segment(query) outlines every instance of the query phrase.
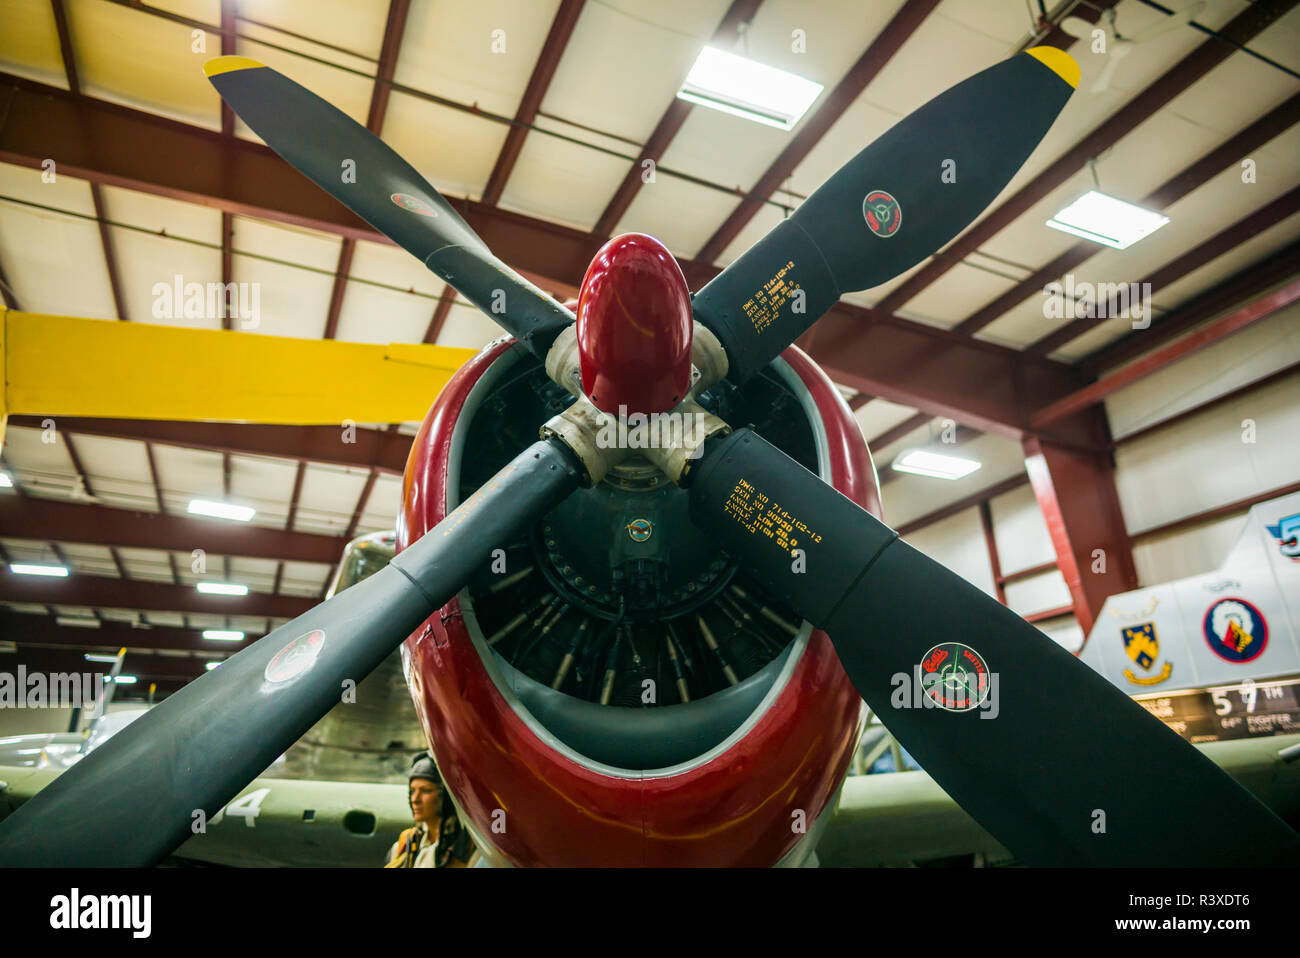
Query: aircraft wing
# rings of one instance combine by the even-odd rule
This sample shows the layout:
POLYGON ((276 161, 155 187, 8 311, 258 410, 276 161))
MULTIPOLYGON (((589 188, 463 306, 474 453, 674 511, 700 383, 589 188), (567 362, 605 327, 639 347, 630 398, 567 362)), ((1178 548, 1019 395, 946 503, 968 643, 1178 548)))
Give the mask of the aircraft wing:
MULTIPOLYGON (((250 783, 220 814, 203 823, 203 833, 194 835, 176 851, 175 858, 208 864, 243 867, 379 867, 399 832, 411 824, 406 785, 381 785, 361 783, 259 778, 250 783)), ((62 772, 60 768, 0 767, 0 821, 62 772)))
MULTIPOLYGON (((1010 855, 923 771, 902 772, 853 776, 845 781, 838 808, 828 824, 816 852, 820 863, 826 867, 901 866, 978 853, 989 863, 1010 860, 1010 855)), ((1205 743, 1197 747, 1293 827, 1300 826, 1300 734, 1205 743)), ((1177 802, 1177 783, 1170 783, 1170 802, 1177 802)), ((1147 812, 1158 817, 1159 807, 1147 812)))

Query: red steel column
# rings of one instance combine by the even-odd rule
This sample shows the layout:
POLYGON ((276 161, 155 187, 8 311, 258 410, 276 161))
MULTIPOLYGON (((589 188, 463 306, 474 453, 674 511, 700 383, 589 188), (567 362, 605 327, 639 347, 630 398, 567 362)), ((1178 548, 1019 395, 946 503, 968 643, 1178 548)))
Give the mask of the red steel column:
POLYGON ((1029 435, 1023 441, 1026 469, 1051 537, 1059 567, 1071 594, 1076 617, 1085 634, 1089 633, 1106 597, 1136 588, 1137 578, 1109 455, 1059 446, 1049 439, 1029 435))

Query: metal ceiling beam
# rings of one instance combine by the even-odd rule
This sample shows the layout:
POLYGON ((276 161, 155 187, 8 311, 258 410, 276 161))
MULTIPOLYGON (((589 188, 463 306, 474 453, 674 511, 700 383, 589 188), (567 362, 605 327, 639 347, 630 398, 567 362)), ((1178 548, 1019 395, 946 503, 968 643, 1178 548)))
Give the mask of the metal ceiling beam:
MULTIPOLYGON (((840 303, 818 321, 818 331, 809 353, 835 382, 930 414, 949 418, 983 432, 990 432, 1017 440, 1029 431, 1030 416, 1045 405, 1086 385, 1089 380, 1079 371, 1058 363, 1026 363, 1018 352, 974 339, 953 337, 941 330, 880 315, 879 311, 840 303)), ((1092 426, 1070 423, 1067 430, 1070 441, 1091 445, 1104 444, 1105 440, 1092 426)))
MULTIPOLYGON (((635 163, 630 168, 593 228, 593 233, 599 236, 608 236, 622 219, 642 187, 646 161, 657 164, 691 113, 693 104, 675 96, 642 148, 635 163)), ((732 0, 731 5, 712 36, 711 44, 722 45, 734 40, 741 26, 750 22, 764 0, 732 0)))
POLYGON ((520 102, 519 106, 483 192, 481 202, 488 206, 497 205, 521 152, 530 127, 534 123, 549 86, 585 4, 586 0, 561 0, 560 4, 520 102))
POLYGON ((201 593, 194 587, 137 580, 126 580, 90 575, 74 575, 64 578, 18 575, 7 571, 0 575, 0 602, 57 605, 183 613, 227 615, 242 615, 291 619, 305 612, 317 603, 314 599, 251 592, 244 596, 224 596, 201 593))
MULTIPOLYGON (((331 426, 303 426, 150 420, 104 419, 60 417, 59 428, 67 433, 137 440, 221 452, 370 468, 399 474, 404 471, 412 437, 368 428, 356 427, 354 442, 344 442, 342 428, 331 426)), ((41 417, 18 415, 9 418, 9 427, 41 428, 41 417)))
POLYGON ((744 198, 698 252, 696 259, 709 263, 715 262, 771 196, 792 173, 939 4, 939 0, 908 0, 829 94, 821 105, 801 125, 799 131, 744 198))
POLYGON ((1032 425, 1037 428, 1045 427, 1098 403, 1107 396, 1253 324, 1300 299, 1300 279, 1295 281, 1201 328, 1187 336, 1152 353, 1147 356, 1044 408, 1033 418, 1032 425))
POLYGON ((1300 0, 1258 0, 1221 29, 1221 37, 1213 37, 1205 41, 994 210, 985 216, 876 305, 885 312, 895 312, 1062 184, 1093 159, 1112 146, 1265 29, 1292 9, 1300 0))
MULTIPOLYGON (((1148 285, 1153 293, 1166 287, 1239 246, 1300 211, 1300 186, 1269 203, 1143 278, 1139 283, 1142 289, 1148 285)), ((1095 304, 1099 316, 1077 318, 1027 346, 1025 352, 1030 355, 1045 356, 1101 325, 1117 312, 1118 304, 1113 301, 1095 304)))
POLYGON ((1026 468, 1055 553, 1058 568, 1071 595, 1074 614, 1085 635, 1089 633, 1107 597, 1137 588, 1138 580, 1109 452, 1079 452, 1038 436, 1027 436, 1022 443, 1026 468))
POLYGON ((453 287, 448 284, 444 288, 432 315, 422 342, 435 345, 454 304, 457 292, 453 287))
POLYGON ((366 506, 371 496, 378 474, 373 468, 369 473, 358 499, 357 504, 343 538, 344 545, 355 537, 366 506))
POLYGON ((10 641, 21 643, 59 646, 84 650, 103 647, 207 652, 227 654, 239 651, 257 639, 258 635, 250 635, 240 642, 213 641, 204 639, 200 630, 155 626, 144 628, 112 620, 102 620, 97 628, 59 625, 54 617, 0 609, 0 634, 10 641))
MULTIPOLYGON (((1142 199, 1138 204, 1151 209, 1164 209, 1191 193, 1227 168, 1300 121, 1300 94, 1297 94, 1231 137, 1217 148, 1194 162, 1142 199)), ((1041 294, 1045 285, 1059 278, 1106 248, 1090 241, 1080 241, 955 326, 954 331, 969 336, 983 329, 1017 305, 1035 294, 1041 294)))
POLYGON ((1177 337, 1217 314, 1257 296, 1300 272, 1300 240, 1296 240, 1226 280, 1199 294, 1153 324, 1139 336, 1124 337, 1093 352, 1076 365, 1083 371, 1093 375, 1125 363, 1177 337))
POLYGON ((123 508, 46 499, 0 496, 0 535, 14 538, 132 548, 154 549, 187 553, 199 548, 210 554, 328 564, 337 561, 347 540, 336 536, 283 530, 213 520, 169 516, 123 508))

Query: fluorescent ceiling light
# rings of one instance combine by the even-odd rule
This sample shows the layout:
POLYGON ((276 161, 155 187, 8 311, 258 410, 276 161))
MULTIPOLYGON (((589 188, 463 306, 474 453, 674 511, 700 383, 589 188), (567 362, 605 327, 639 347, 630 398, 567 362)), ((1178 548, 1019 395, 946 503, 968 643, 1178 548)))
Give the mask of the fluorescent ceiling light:
POLYGON ((205 671, 211 671, 223 664, 219 661, 209 661, 205 666, 205 671))
POLYGON ((100 627, 100 623, 98 619, 82 616, 56 616, 56 624, 63 626, 90 628, 96 628, 100 627))
POLYGON ((806 112, 825 87, 821 84, 753 60, 712 47, 704 47, 677 95, 681 99, 785 130, 790 130, 806 112))
POLYGON ((202 635, 204 639, 216 641, 242 641, 245 637, 245 633, 241 631, 209 629, 203 631, 202 635))
POLYGON ((896 458, 892 464, 893 470, 934 478, 953 480, 966 476, 981 468, 979 461, 938 453, 924 449, 913 449, 904 452, 896 458))
POLYGON ((1168 223, 1169 218, 1161 214, 1112 197, 1093 189, 1062 210, 1045 225, 1122 251, 1168 223))
POLYGON ((193 514, 244 522, 248 521, 255 515, 256 511, 253 507, 243 506, 222 502, 200 499, 192 499, 188 505, 188 513, 193 514))
POLYGON ((110 676, 105 676, 107 681, 115 682, 118 684, 136 684, 138 679, 135 675, 120 674, 116 677, 110 676))
POLYGON ((66 566, 49 564, 31 563, 10 563, 9 567, 11 571, 18 574, 57 577, 65 577, 70 573, 66 566))
POLYGON ((10 488, 14 485, 11 478, 7 473, 0 472, 0 488, 10 488))
POLYGON ((197 588, 201 593, 238 596, 246 595, 249 591, 246 585, 230 583, 205 581, 197 583, 197 588))
POLYGON ((108 654, 92 653, 85 653, 84 656, 85 661, 114 664, 117 660, 117 656, 108 654))

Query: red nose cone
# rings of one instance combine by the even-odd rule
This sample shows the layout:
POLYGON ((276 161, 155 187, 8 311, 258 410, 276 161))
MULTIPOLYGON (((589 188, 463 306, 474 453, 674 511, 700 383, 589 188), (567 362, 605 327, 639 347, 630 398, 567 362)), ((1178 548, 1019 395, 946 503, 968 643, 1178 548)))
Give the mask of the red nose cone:
POLYGON ((576 328, 583 390, 597 407, 612 414, 662 412, 677 406, 688 390, 691 372, 692 315, 689 291, 677 261, 659 241, 645 234, 631 233, 612 238, 597 254, 586 272, 579 295, 576 328))

